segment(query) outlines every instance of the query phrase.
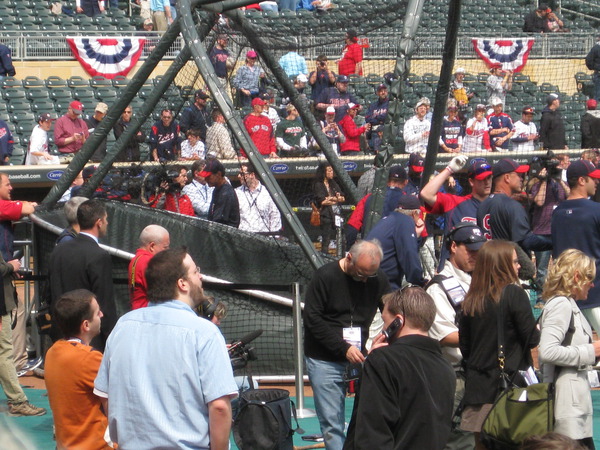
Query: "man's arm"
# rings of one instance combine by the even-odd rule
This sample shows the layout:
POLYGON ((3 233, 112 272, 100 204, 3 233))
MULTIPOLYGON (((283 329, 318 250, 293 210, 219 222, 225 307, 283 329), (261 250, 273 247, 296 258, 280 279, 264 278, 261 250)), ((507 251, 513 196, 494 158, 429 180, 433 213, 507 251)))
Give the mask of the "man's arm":
POLYGON ((231 428, 232 418, 231 400, 229 396, 223 396, 208 403, 209 424, 210 446, 211 450, 229 450, 229 436, 231 428))
POLYGON ((453 158, 450 162, 448 166, 426 184, 420 192, 420 197, 427 205, 432 206, 437 202, 437 194, 449 177, 453 175, 464 167, 468 158, 466 155, 460 155, 453 158))

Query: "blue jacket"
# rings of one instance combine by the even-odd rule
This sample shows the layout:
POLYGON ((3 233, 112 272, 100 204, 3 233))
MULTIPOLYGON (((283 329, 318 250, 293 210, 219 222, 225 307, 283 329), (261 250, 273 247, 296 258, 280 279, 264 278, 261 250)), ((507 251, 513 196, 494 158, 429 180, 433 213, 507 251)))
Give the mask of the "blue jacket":
POLYGON ((5 159, 13 155, 14 142, 13 137, 9 128, 6 122, 0 120, 0 165, 6 164, 5 159))
POLYGON ((16 71, 13 64, 11 56, 11 51, 6 45, 0 44, 0 76, 16 76, 16 71))

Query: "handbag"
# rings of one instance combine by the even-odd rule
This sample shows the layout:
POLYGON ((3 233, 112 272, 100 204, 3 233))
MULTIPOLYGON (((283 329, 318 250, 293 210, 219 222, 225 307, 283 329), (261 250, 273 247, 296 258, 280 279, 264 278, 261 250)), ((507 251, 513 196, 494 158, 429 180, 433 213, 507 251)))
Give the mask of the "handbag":
POLYGON ((320 209, 318 208, 314 202, 311 202, 312 212, 311 211, 310 221, 310 225, 317 227, 321 225, 320 209))
MULTIPOLYGON (((534 435, 542 435, 554 430, 554 383, 538 383, 523 387, 515 386, 514 379, 518 371, 511 378, 504 370, 504 337, 503 306, 501 300, 498 318, 498 363, 500 370, 500 378, 499 382, 501 390, 483 423, 480 438, 485 447, 492 450, 517 450, 525 438, 534 435)), ((526 357, 529 347, 530 334, 526 342, 521 361, 526 357)))

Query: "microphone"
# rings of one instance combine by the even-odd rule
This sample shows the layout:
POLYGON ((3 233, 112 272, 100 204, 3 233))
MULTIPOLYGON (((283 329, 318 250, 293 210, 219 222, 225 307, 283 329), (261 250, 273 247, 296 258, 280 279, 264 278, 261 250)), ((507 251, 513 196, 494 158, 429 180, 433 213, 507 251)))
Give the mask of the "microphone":
POLYGON ((240 339, 236 341, 233 341, 231 345, 228 350, 231 354, 232 350, 233 350, 246 345, 248 344, 263 334, 263 330, 262 329, 258 329, 258 330, 253 331, 244 336, 240 339))

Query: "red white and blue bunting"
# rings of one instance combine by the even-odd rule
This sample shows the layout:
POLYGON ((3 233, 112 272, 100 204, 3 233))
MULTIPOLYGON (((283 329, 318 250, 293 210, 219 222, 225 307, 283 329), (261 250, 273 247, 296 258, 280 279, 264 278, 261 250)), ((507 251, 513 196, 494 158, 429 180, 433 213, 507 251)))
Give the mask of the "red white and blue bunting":
POLYGON ((137 37, 117 38, 75 37, 66 37, 67 41, 72 51, 74 56, 90 76, 103 76, 110 79, 120 75, 126 76, 137 62, 141 55, 146 39, 137 37))
POLYGON ((504 70, 510 70, 514 72, 520 72, 526 64, 529 55, 534 43, 534 38, 502 39, 480 39, 474 38, 472 41, 475 51, 490 68, 494 64, 501 64, 504 70))

